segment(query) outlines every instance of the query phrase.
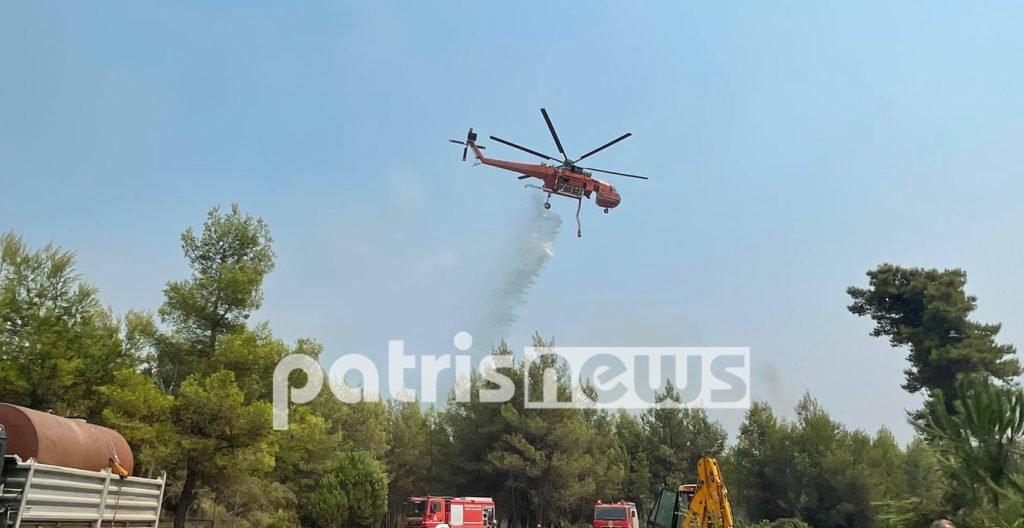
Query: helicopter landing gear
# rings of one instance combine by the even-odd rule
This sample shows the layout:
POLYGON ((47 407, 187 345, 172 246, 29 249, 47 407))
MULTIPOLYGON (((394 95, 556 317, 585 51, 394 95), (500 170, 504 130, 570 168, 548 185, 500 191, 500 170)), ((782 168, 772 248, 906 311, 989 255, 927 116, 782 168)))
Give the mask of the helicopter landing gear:
POLYGON ((543 205, 545 209, 550 209, 551 207, 550 200, 551 196, 551 192, 547 193, 547 197, 543 205))
POLYGON ((546 201, 543 205, 545 209, 549 209, 551 208, 551 204, 547 202, 546 201))
POLYGON ((604 210, 603 210, 605 214, 609 213, 609 208, 604 208, 604 210))
POLYGON ((582 203, 582 199, 578 199, 578 205, 576 214, 576 218, 578 229, 578 231, 577 236, 581 238, 582 236, 580 217, 579 218, 582 203))

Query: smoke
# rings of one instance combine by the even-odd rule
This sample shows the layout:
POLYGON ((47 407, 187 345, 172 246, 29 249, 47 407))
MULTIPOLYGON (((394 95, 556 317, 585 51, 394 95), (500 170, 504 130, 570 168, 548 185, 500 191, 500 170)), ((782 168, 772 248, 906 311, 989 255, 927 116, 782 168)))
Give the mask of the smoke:
POLYGON ((756 369, 758 380, 762 386, 762 394, 758 395, 757 399, 764 399, 775 409, 783 410, 784 413, 796 407, 797 400, 789 390, 786 385, 778 368, 773 364, 769 362, 765 362, 756 369))
POLYGON ((531 204, 531 210, 524 227, 519 230, 519 235, 509 247, 509 253, 503 256, 493 290, 487 303, 481 329, 474 333, 475 339, 479 345, 477 351, 486 352, 501 339, 506 337, 519 316, 519 310, 525 302, 530 289, 554 254, 554 243, 562 224, 562 219, 556 214, 543 208, 543 201, 539 195, 531 204))

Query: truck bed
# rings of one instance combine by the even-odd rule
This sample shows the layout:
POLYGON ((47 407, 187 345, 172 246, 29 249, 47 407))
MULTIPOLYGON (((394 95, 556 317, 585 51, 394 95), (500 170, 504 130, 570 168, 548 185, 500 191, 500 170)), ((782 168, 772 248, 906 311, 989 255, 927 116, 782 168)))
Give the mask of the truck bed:
POLYGON ((88 471, 38 463, 34 460, 23 461, 16 456, 9 455, 4 457, 0 483, 0 528, 57 527, 108 527, 157 528, 165 483, 164 478, 152 479, 136 477, 120 478, 109 471, 88 471))

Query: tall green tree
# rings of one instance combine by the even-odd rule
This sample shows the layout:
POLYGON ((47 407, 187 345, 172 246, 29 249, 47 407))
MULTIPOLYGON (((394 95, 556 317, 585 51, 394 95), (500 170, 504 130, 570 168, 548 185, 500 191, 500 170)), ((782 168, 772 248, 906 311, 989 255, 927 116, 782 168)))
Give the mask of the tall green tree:
MULTIPOLYGON (((553 521, 575 520, 581 500, 592 499, 595 493, 594 482, 596 474, 607 469, 594 466, 594 431, 589 428, 580 409, 545 409, 527 408, 522 398, 518 397, 500 406, 492 403, 476 403, 477 407, 497 408, 504 431, 499 442, 489 447, 486 458, 496 476, 505 476, 503 490, 518 499, 526 499, 534 520, 541 523, 553 521)), ((541 394, 546 372, 554 372, 556 380, 556 388, 560 401, 568 401, 571 388, 566 368, 552 355, 542 355, 538 360, 528 363, 518 363, 506 373, 514 382, 517 394, 523 395, 526 383, 530 383, 529 394, 541 394)), ((534 347, 541 350, 552 347, 553 343, 534 335, 534 347)))
POLYGON ((271 336, 267 326, 247 327, 250 314, 261 306, 263 278, 275 267, 270 232, 264 221, 243 213, 236 204, 226 213, 217 208, 211 209, 200 233, 189 228, 181 235, 182 249, 192 271, 190 278, 168 283, 159 316, 166 330, 152 326, 147 341, 151 347, 145 372, 164 396, 160 406, 145 406, 138 403, 154 395, 154 391, 139 380, 105 391, 112 399, 106 416, 110 423, 124 427, 126 431, 143 433, 142 438, 128 440, 146 441, 158 430, 174 432, 157 443, 142 443, 140 457, 152 464, 164 463, 172 480, 167 499, 168 510, 173 511, 175 528, 183 528, 189 510, 202 492, 222 495, 244 485, 244 479, 260 478, 273 468, 276 446, 271 434, 269 395, 272 367, 290 350, 271 336))
POLYGON ((405 501, 411 496, 424 494, 431 485, 431 473, 433 462, 431 443, 432 416, 421 410, 419 402, 393 402, 388 406, 387 429, 388 435, 386 461, 387 470, 390 478, 388 505, 389 517, 396 526, 400 518, 405 501))
POLYGON ((513 482, 528 496, 535 518, 540 523, 564 519, 571 516, 579 502, 594 496, 594 472, 606 469, 595 467, 593 455, 584 448, 594 440, 575 410, 549 409, 539 412, 524 412, 507 403, 502 408, 503 414, 514 430, 488 454, 488 459, 497 469, 509 472, 513 482))
POLYGON ((857 471, 856 461, 852 456, 851 436, 841 424, 831 418, 815 399, 806 393, 796 407, 797 420, 794 440, 795 464, 800 480, 801 497, 799 507, 800 517, 813 526, 822 528, 855 527, 872 527, 874 518, 867 483, 862 473, 857 471))
POLYGON ((870 448, 866 454, 865 462, 868 469, 869 486, 872 491, 872 501, 884 500, 888 498, 908 496, 909 490, 905 476, 907 472, 906 465, 906 454, 900 447, 890 430, 883 426, 871 440, 870 448))
POLYGON ((793 435, 790 425, 779 420, 766 402, 755 402, 747 412, 738 434, 736 443, 730 451, 728 459, 730 471, 728 475, 731 497, 738 511, 751 521, 772 520, 797 516, 801 493, 800 480, 796 471, 795 456, 792 439, 793 435))
POLYGON ((646 434, 638 417, 625 411, 621 410, 616 416, 612 425, 617 443, 621 449, 624 465, 621 487, 623 496, 628 500, 634 500, 645 513, 651 505, 650 501, 656 496, 651 494, 654 490, 651 482, 650 469, 650 456, 647 450, 646 434))
POLYGON ((965 292, 967 277, 965 271, 958 269, 944 270, 902 267, 890 264, 884 264, 866 273, 869 279, 869 288, 851 287, 846 290, 853 300, 848 310, 859 316, 869 316, 876 323, 871 335, 888 337, 893 347, 907 347, 909 367, 905 370, 906 378, 904 389, 914 394, 923 390, 930 397, 941 391, 948 410, 953 411, 952 403, 957 399, 956 380, 964 374, 980 374, 1004 381, 1011 380, 1022 373, 1013 345, 998 344, 995 340, 1001 326, 997 324, 984 324, 968 319, 977 306, 977 298, 965 292))
POLYGON ((748 521, 785 524, 786 519, 802 519, 812 526, 826 528, 875 527, 878 520, 876 502, 883 498, 889 500, 904 498, 883 495, 887 493, 905 493, 906 481, 903 471, 903 454, 884 428, 873 437, 859 430, 850 431, 829 416, 815 399, 806 394, 797 405, 795 423, 777 418, 767 403, 755 403, 747 414, 735 446, 729 452, 727 477, 737 514, 748 521))
POLYGON ((581 412, 589 441, 585 447, 592 457, 595 470, 591 473, 593 481, 594 495, 580 497, 578 516, 587 517, 592 514, 594 500, 614 501, 628 498, 638 500, 626 493, 626 486, 634 481, 628 474, 631 463, 630 456, 620 438, 616 433, 620 417, 603 409, 583 409, 581 412))
POLYGON ((645 410, 640 419, 646 433, 651 482, 657 488, 651 491, 651 496, 663 487, 673 488, 693 480, 699 458, 706 453, 720 455, 724 451, 727 434, 720 424, 710 419, 705 410, 698 408, 680 408, 671 404, 681 402, 681 397, 671 381, 667 381, 663 390, 656 395, 656 403, 670 403, 645 410))
MULTIPOLYGON (((538 361, 527 363, 515 358, 511 367, 498 369, 512 381, 516 395, 511 401, 502 404, 478 401, 478 388, 494 388, 478 377, 471 379, 473 401, 459 402, 451 398, 430 433, 431 471, 431 489, 448 494, 484 495, 495 497, 499 514, 519 525, 541 522, 560 522, 574 524, 590 522, 595 497, 622 499, 626 457, 621 445, 616 441, 614 417, 604 412, 575 409, 529 409, 524 403, 525 385, 529 380, 531 396, 540 394, 544 370, 555 372, 557 394, 561 401, 568 401, 570 387, 567 370, 551 356, 542 356, 538 361)), ((535 335, 534 346, 539 349, 550 347, 551 343, 535 335)), ((500 344, 495 351, 495 355, 512 356, 506 344, 500 344)))
POLYGON ((263 220, 241 212, 237 205, 233 205, 227 214, 216 207, 209 212, 201 233, 197 234, 190 226, 181 235, 182 249, 192 272, 189 278, 168 283, 164 291, 165 302, 158 312, 162 321, 172 331, 157 336, 151 363, 151 371, 161 388, 169 393, 176 393, 184 379, 194 373, 205 369, 218 350, 218 340, 225 335, 244 333, 249 316, 262 305, 262 286, 265 276, 274 269, 275 260, 269 228, 263 220))
POLYGON ((96 288, 87 283, 75 270, 75 254, 50 244, 36 250, 30 249, 21 237, 9 232, 0 236, 0 366, 0 400, 40 410, 52 410, 58 414, 84 416, 96 420, 104 404, 94 389, 110 382, 117 372, 139 365, 140 335, 147 328, 145 316, 133 312, 118 320, 100 303, 96 288))
MULTIPOLYGON (((506 436, 513 433, 512 427, 503 414, 501 404, 480 402, 478 396, 480 387, 494 388, 475 377, 471 380, 473 400, 468 402, 455 401, 454 394, 450 394, 448 402, 431 432, 431 457, 438 462, 432 464, 433 485, 430 492, 460 495, 474 495, 478 493, 495 498, 498 510, 515 522, 520 522, 527 517, 529 506, 527 485, 516 478, 511 471, 498 468, 488 457, 498 445, 503 444, 506 436)), ((522 378, 520 366, 498 369, 513 381, 517 394, 516 399, 520 399, 522 392, 522 378)), ((494 355, 511 356, 512 352, 505 343, 499 343, 493 351, 494 355)))

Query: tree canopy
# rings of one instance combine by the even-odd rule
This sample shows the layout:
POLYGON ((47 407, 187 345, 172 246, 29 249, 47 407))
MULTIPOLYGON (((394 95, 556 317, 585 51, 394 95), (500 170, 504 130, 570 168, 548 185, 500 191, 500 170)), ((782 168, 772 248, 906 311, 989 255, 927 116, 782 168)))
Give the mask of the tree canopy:
MULTIPOLYGON (((0 400, 66 415, 84 416, 119 430, 134 447, 137 475, 168 474, 165 508, 178 528, 195 518, 224 520, 239 528, 311 526, 401 527, 405 500, 414 494, 494 496, 499 518, 519 527, 538 524, 588 525, 595 501, 634 500, 644 513, 660 490, 692 482, 697 459, 708 451, 720 457, 738 519, 752 526, 917 527, 943 516, 968 525, 1024 527, 1024 479, 1020 444, 1024 434, 1024 394, 1014 381, 1021 371, 1013 346, 995 342, 1000 326, 970 320, 978 300, 965 292, 966 273, 884 265, 868 272, 869 288, 850 287, 851 312, 874 320, 874 334, 908 350, 905 390, 930 396, 913 418, 919 436, 902 447, 885 427, 871 434, 844 426, 807 393, 789 416, 762 402, 754 402, 730 445, 724 428, 704 410, 659 406, 645 410, 535 409, 518 397, 501 404, 453 399, 439 409, 416 402, 341 403, 326 391, 308 404, 292 406, 288 431, 271 429, 272 374, 279 359, 295 352, 319 358, 323 347, 309 338, 287 344, 274 336, 271 323, 250 320, 263 301, 262 284, 276 263, 267 223, 235 207, 211 210, 200 229, 186 228, 180 240, 189 275, 167 282, 163 303, 155 313, 130 312, 118 317, 102 304, 99 292, 75 271, 75 254, 50 244, 34 250, 14 233, 3 234, 0 249, 0 400)), ((555 371, 561 397, 568 397, 569 373, 552 359, 526 363, 502 342, 494 353, 512 357, 511 367, 499 369, 522 396, 525 383, 540 384, 542 368, 555 371)), ((679 401, 677 389, 667 380, 656 392, 660 402, 679 401)), ((537 335, 532 345, 542 349, 554 343, 537 335)), ((493 388, 474 375, 471 386, 493 388)))
POLYGON ((1001 324, 982 324, 968 318, 977 307, 977 299, 965 291, 967 276, 963 270, 956 269, 944 270, 900 267, 889 263, 867 272, 869 288, 851 287, 846 290, 853 300, 848 310, 859 316, 869 316, 876 323, 871 335, 876 337, 887 336, 893 347, 908 348, 905 389, 913 394, 923 390, 930 396, 942 391, 950 404, 957 399, 956 382, 963 374, 982 374, 1003 381, 1011 380, 1022 373, 1013 345, 995 343, 1001 324))

